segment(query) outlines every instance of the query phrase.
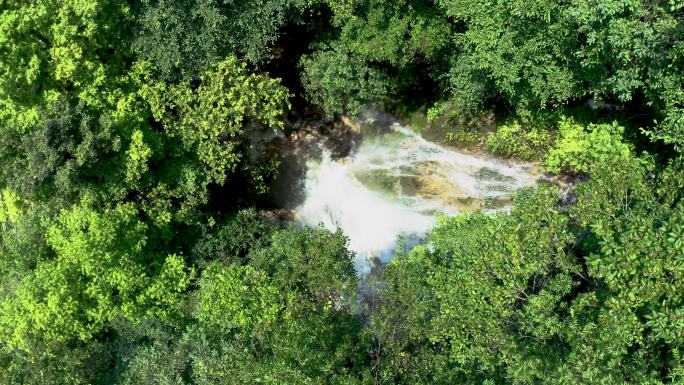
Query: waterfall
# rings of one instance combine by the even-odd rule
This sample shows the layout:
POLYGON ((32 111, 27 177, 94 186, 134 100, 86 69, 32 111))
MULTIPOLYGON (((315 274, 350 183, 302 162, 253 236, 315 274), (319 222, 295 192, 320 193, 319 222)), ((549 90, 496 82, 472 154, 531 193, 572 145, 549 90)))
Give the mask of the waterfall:
POLYGON ((532 171, 534 165, 527 163, 513 163, 481 155, 471 155, 441 146, 423 139, 418 133, 383 114, 369 113, 359 121, 363 134, 363 141, 357 150, 348 158, 333 160, 325 150, 321 160, 308 160, 304 188, 304 202, 294 210, 298 221, 303 224, 315 226, 321 224, 332 231, 340 228, 350 239, 349 247, 357 254, 355 264, 358 274, 367 274, 374 263, 386 263, 393 257, 399 235, 404 237, 408 245, 417 243, 434 224, 439 215, 453 215, 465 210, 483 209, 488 210, 506 209, 511 193, 521 187, 534 184, 537 178, 532 171))

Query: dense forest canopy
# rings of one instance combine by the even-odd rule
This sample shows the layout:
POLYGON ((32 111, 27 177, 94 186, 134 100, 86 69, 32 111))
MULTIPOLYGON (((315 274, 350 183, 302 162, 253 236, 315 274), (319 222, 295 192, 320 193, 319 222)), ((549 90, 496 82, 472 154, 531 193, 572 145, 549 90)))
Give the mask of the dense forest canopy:
POLYGON ((673 0, 484 0, 1 0, 0 13, 0 384, 672 384, 684 382, 684 26, 684 3, 673 0), (406 118, 419 111, 441 134, 442 143, 482 148, 498 156, 539 162, 549 180, 516 192, 510 211, 464 213, 442 218, 421 246, 399 250, 393 261, 369 277, 357 276, 345 234, 318 228, 279 226, 264 219, 262 212, 275 206, 270 189, 277 176, 279 158, 258 139, 268 133, 294 132, 289 116, 318 111, 323 127, 374 105, 406 118))

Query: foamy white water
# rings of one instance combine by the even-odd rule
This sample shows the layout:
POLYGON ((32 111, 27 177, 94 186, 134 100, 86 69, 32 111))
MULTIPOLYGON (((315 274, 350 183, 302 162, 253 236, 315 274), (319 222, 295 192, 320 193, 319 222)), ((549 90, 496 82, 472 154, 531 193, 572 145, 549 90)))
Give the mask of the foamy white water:
POLYGON ((305 185, 305 201, 294 210, 300 223, 314 226, 322 224, 331 231, 341 228, 350 240, 349 248, 357 253, 355 263, 358 274, 367 274, 372 266, 371 259, 377 259, 384 263, 388 262, 394 254, 399 236, 404 236, 409 244, 416 242, 434 225, 438 215, 453 215, 463 210, 479 208, 501 209, 506 207, 506 199, 515 189, 534 184, 536 178, 530 171, 533 165, 525 163, 510 163, 457 152, 427 141, 411 129, 375 113, 361 121, 363 141, 357 152, 347 159, 332 160, 325 152, 322 161, 308 161, 305 185))

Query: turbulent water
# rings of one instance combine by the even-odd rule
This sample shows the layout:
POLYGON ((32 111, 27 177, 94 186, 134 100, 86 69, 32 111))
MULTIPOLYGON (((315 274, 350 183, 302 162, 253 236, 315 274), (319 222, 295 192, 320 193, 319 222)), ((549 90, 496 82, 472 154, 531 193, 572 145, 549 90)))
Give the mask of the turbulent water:
POLYGON ((394 254, 399 236, 403 236, 408 245, 415 244, 434 224, 438 215, 452 215, 464 210, 506 208, 511 192, 536 180, 530 164, 514 163, 457 152, 427 141, 409 127, 403 126, 385 115, 370 114, 360 121, 363 137, 361 145, 350 157, 333 161, 327 153, 319 160, 308 162, 304 187, 305 201, 294 210, 299 223, 315 226, 321 224, 333 231, 340 227, 350 239, 350 248, 357 253, 355 264, 359 274, 366 274, 373 264, 387 262, 394 254))

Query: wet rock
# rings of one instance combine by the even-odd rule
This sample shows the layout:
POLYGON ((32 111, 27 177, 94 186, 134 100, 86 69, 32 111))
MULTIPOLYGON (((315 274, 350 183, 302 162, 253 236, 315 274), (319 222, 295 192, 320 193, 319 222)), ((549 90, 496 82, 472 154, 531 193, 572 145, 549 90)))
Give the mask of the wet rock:
POLYGON ((413 170, 401 169, 397 174, 395 170, 385 169, 370 170, 360 171, 355 173, 356 178, 365 186, 372 190, 399 196, 417 196, 421 186, 418 177, 413 170))
POLYGON ((574 192, 574 187, 580 183, 590 179, 588 175, 583 173, 575 174, 561 174, 559 175, 547 173, 542 176, 541 180, 545 183, 549 185, 558 187, 561 191, 562 195, 562 202, 564 206, 568 206, 576 204, 578 200, 577 196, 574 192))
POLYGON ((467 197, 467 193, 459 186, 451 181, 447 173, 439 169, 439 165, 431 163, 424 163, 418 170, 418 186, 416 194, 421 196, 440 201, 460 209, 464 208, 460 199, 467 197))
POLYGON ((393 193, 396 180, 395 176, 388 173, 390 170, 364 170, 366 171, 361 171, 355 174, 356 178, 365 186, 372 190, 387 193, 393 193))
POLYGON ((337 159, 349 156, 358 146, 361 142, 361 131, 360 126, 352 121, 348 118, 343 118, 341 121, 333 123, 325 133, 325 139, 324 144, 331 152, 333 159, 337 159))
POLYGON ((480 199, 473 197, 462 197, 456 198, 458 202, 457 207, 460 207, 462 210, 470 212, 478 210, 483 208, 484 202, 480 199))
POLYGON ((341 119, 342 124, 350 129, 353 133, 361 135, 361 127, 359 123, 344 115, 341 119))
POLYGON ((319 109, 312 107, 307 107, 302 112, 293 111, 286 113, 285 120, 289 134, 278 143, 278 148, 280 167, 277 178, 271 187, 274 202, 283 207, 296 207, 303 199, 303 187, 302 183, 306 172, 306 162, 310 160, 320 160, 323 156, 324 151, 329 152, 332 159, 343 159, 353 153, 361 142, 361 126, 348 117, 344 117, 339 121, 332 122, 325 119, 324 113, 319 109))
POLYGON ((263 210, 259 212, 260 217, 264 222, 284 228, 295 221, 296 217, 294 212, 288 209, 275 209, 271 210, 263 210))
POLYGON ((511 199, 507 197, 490 197, 484 199, 482 203, 482 208, 486 210, 495 210, 504 208, 510 206, 512 203, 511 199))
POLYGON ((503 175, 496 170, 487 167, 483 167, 475 173, 475 177, 479 179, 487 181, 504 182, 514 182, 515 178, 508 176, 503 175))
POLYGON ((575 193, 571 192, 567 192, 563 194, 563 204, 566 205, 573 205, 577 203, 578 199, 577 195, 575 193))

